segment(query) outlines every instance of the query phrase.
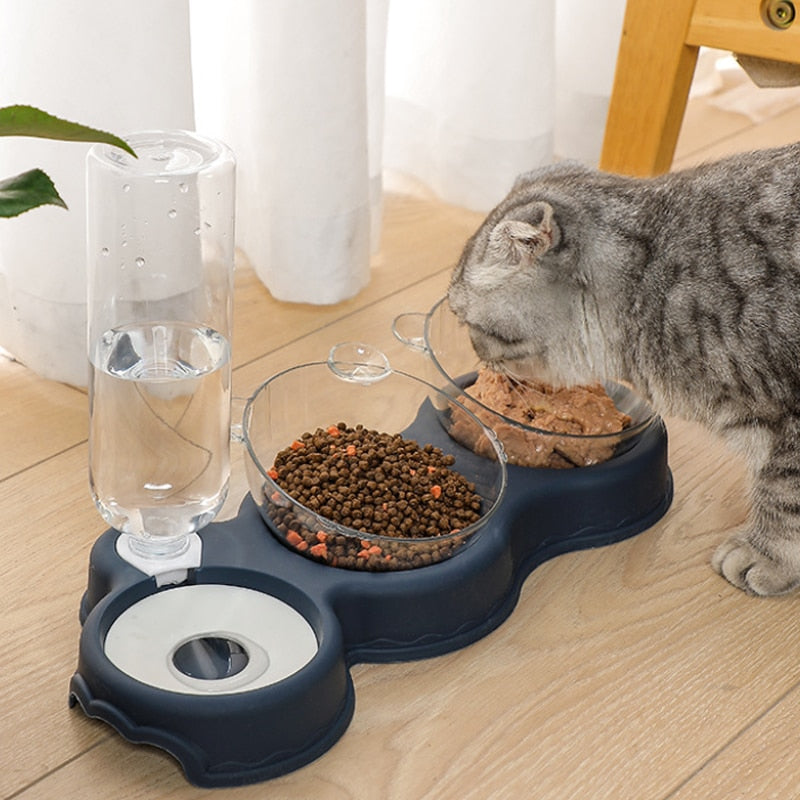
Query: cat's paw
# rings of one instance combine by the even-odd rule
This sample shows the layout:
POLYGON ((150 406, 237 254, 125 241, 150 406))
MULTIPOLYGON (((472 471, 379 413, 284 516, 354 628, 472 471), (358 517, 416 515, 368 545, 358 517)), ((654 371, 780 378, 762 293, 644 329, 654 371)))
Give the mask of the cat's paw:
POLYGON ((712 558, 712 566, 717 572, 735 586, 749 593, 762 596, 769 596, 787 593, 800 585, 800 575, 794 567, 770 557, 761 552, 750 543, 745 533, 736 533, 719 546, 712 558))

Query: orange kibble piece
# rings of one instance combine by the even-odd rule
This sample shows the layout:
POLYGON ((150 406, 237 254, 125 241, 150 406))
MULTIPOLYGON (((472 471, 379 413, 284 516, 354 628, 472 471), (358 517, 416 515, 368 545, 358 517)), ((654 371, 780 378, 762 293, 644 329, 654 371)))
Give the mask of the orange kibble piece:
POLYGON ((366 559, 369 558, 370 553, 369 553, 367 549, 362 549, 357 553, 357 557, 366 559))
POLYGON ((330 436, 337 437, 340 435, 340 431, 338 427, 334 425, 331 425, 327 430, 327 431, 330 436))
POLYGON ((328 533, 322 530, 321 530, 316 533, 316 538, 318 542, 323 543, 327 542, 328 538, 328 533))
POLYGON ((431 487, 430 491, 435 499, 440 499, 442 492, 442 487, 437 484, 431 487))
POLYGON ((295 531, 291 529, 287 531, 286 538, 287 542, 295 547, 299 547, 300 544, 304 542, 300 534, 295 531))
POLYGON ((309 549, 309 544, 305 540, 301 540, 301 542, 296 545, 296 549, 301 552, 303 552, 309 549))
POLYGON ((435 472, 436 470, 437 469, 433 466, 428 464, 427 469, 428 473, 431 474, 435 472))
POLYGON ((346 454, 349 456, 355 456, 356 454, 356 446, 353 444, 349 444, 346 448, 346 454))
POLYGON ((327 546, 324 542, 319 542, 318 544, 311 546, 309 552, 313 555, 317 557, 323 558, 327 556, 328 551, 327 546))
POLYGON ((273 467, 267 471, 267 475, 273 480, 277 480, 279 476, 278 473, 277 469, 273 467))
POLYGON ((298 440, 294 440, 289 447, 293 450, 297 450, 302 448, 306 446, 305 445, 304 443, 298 440))
POLYGON ((378 555, 382 553, 382 549, 381 547, 377 545, 373 545, 367 549, 367 552, 371 555, 378 555))
POLYGON ((368 540, 360 540, 360 543, 362 550, 367 550, 372 546, 372 542, 368 540))

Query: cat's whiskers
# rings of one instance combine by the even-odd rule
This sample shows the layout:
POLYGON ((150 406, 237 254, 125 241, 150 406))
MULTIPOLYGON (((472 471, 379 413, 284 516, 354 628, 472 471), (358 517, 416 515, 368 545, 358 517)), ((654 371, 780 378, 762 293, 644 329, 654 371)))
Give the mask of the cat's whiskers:
POLYGON ((546 393, 536 388, 529 383, 530 379, 513 369, 508 362, 498 362, 489 367, 489 368, 507 378, 511 395, 517 397, 525 408, 531 409, 541 404, 542 399, 546 396, 546 393))

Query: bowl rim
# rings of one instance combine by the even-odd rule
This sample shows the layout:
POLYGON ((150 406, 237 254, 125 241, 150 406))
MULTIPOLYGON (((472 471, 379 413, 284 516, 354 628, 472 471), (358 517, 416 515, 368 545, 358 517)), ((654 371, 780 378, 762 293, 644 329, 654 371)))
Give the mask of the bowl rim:
MULTIPOLYGON (((401 543, 411 546, 450 541, 460 538, 470 540, 489 522, 503 502, 508 486, 508 476, 507 457, 502 443, 492 429, 484 423, 468 408, 444 390, 417 376, 390 367, 388 376, 397 375, 421 384, 431 392, 446 398, 448 404, 453 405, 466 414, 480 427, 491 443, 496 455, 495 459, 478 456, 488 462, 494 461, 500 470, 498 491, 489 509, 485 511, 477 521, 465 527, 446 534, 424 537, 404 537, 383 535, 367 531, 362 531, 337 523, 305 505, 281 488, 268 474, 261 459, 255 454, 250 435, 252 411, 259 395, 272 383, 288 373, 308 368, 331 367, 327 361, 314 361, 289 367, 274 374, 260 384, 247 399, 242 416, 242 441, 250 460, 269 489, 265 486, 262 491, 265 498, 273 498, 276 492, 286 508, 291 506, 314 519, 322 521, 321 527, 327 532, 338 533, 351 539, 356 538, 377 543, 401 543)), ((263 502, 254 498, 261 514, 263 502)), ((251 495, 255 487, 249 486, 251 495)))
MULTIPOLYGON (((460 394, 467 396, 472 403, 503 422, 526 433, 531 433, 545 437, 553 437, 571 439, 578 441, 599 441, 614 439, 622 441, 632 438, 642 432, 659 417, 649 403, 625 383, 613 380, 599 381, 613 401, 612 393, 609 389, 617 390, 621 389, 637 398, 650 412, 648 416, 636 424, 615 432, 591 434, 563 433, 528 425, 505 415, 465 392, 468 386, 460 386, 455 377, 450 375, 441 364, 430 341, 430 329, 434 315, 447 301, 446 295, 439 299, 425 316, 424 331, 425 352, 439 372, 451 386, 459 390, 460 394)), ((481 366, 479 359, 476 364, 476 372, 481 366)), ((459 326, 464 324, 459 320, 459 326)))

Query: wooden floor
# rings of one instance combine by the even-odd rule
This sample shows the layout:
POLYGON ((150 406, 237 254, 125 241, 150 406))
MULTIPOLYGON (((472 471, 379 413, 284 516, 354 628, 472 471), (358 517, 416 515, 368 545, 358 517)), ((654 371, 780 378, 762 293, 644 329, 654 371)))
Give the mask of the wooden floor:
MULTIPOLYGON (((675 481, 675 501, 663 520, 637 537, 606 548, 561 556, 537 568, 526 582, 514 613, 500 628, 473 645, 446 656, 411 663, 355 666, 356 714, 341 740, 314 763, 264 785, 214 791, 213 797, 308 800, 461 798, 535 798, 539 800, 679 800, 800 798, 800 595, 760 601, 734 590, 710 570, 709 557, 726 530, 746 514, 744 474, 740 462, 700 428, 669 419, 670 459, 675 481)), ((108 727, 67 706, 67 686, 76 664, 79 635, 78 606, 85 584, 90 545, 105 528, 90 499, 87 484, 87 400, 84 392, 37 378, 18 363, 0 359, 0 576, 0 797, 26 800, 187 799, 213 795, 187 783, 175 760, 157 749, 129 744, 108 727)), ((331 344, 356 338, 382 347, 395 367, 419 372, 419 356, 393 340, 389 325, 398 312, 427 311, 446 288, 449 270, 480 216, 423 198, 397 195, 387 197, 383 244, 369 287, 353 300, 327 309, 274 302, 244 263, 237 272, 234 390, 242 398, 280 368, 324 357, 331 344)), ((729 152, 791 141, 800 129, 800 104, 780 98, 758 106, 757 118, 718 106, 723 93, 691 101, 675 164, 684 165, 729 152)), ((230 515, 246 491, 240 457, 236 457, 230 515)))

